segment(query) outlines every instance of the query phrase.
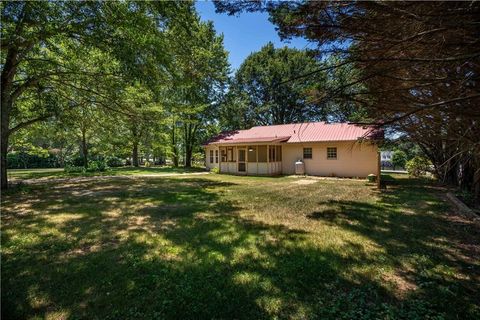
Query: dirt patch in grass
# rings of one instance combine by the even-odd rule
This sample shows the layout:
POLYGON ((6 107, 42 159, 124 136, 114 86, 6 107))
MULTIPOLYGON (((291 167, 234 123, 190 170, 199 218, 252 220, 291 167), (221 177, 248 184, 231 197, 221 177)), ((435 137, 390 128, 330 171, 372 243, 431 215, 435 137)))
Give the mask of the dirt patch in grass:
POLYGON ((313 184, 317 182, 318 182, 318 181, 311 179, 300 179, 302 180, 297 180, 293 182, 294 184, 301 185, 308 185, 313 184))

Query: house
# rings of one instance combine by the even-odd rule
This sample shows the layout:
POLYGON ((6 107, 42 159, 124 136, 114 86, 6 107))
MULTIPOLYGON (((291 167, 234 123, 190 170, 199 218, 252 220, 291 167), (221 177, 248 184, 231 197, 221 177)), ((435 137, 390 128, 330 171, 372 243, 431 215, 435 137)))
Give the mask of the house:
POLYGON ((393 168, 392 160, 393 156, 393 151, 382 151, 380 152, 381 164, 381 168, 382 170, 386 168, 393 168))
POLYGON ((381 161, 391 162, 392 160, 393 155, 393 151, 381 151, 381 161))
POLYGON ((208 169, 218 168, 220 173, 225 173, 243 175, 287 175, 295 173, 295 165, 298 160, 303 162, 304 170, 306 175, 349 177, 365 177, 371 174, 379 174, 379 154, 376 142, 383 133, 370 127, 346 123, 309 122, 303 123, 253 127, 247 130, 241 130, 223 133, 209 140, 204 146, 206 154, 206 165, 208 169))

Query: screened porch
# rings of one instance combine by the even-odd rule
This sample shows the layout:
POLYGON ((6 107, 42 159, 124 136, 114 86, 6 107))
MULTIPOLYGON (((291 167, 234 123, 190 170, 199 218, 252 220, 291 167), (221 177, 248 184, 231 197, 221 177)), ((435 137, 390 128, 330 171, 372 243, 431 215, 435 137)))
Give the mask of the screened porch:
POLYGON ((281 174, 282 170, 282 146, 277 144, 273 145, 268 145, 254 144, 251 145, 219 146, 220 156, 219 171, 223 173, 251 175, 274 175, 281 174))

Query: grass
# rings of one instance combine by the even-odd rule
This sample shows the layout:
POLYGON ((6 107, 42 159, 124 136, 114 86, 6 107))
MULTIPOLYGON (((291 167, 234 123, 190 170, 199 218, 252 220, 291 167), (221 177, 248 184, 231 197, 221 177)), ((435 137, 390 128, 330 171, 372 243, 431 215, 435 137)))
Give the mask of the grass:
POLYGON ((454 214, 432 182, 408 179, 404 176, 390 176, 393 185, 384 193, 379 193, 372 185, 360 180, 323 180, 286 177, 239 177, 213 174, 197 176, 185 174, 176 176, 120 176, 115 178, 51 181, 9 191, 2 199, 2 317, 6 319, 70 319, 209 318, 374 319, 476 319, 480 316, 479 295, 480 291, 479 226, 454 214))
POLYGON ((115 176, 119 175, 123 176, 128 175, 158 175, 200 172, 205 171, 205 168, 195 167, 190 168, 166 166, 159 167, 126 167, 110 168, 103 172, 65 172, 63 168, 33 169, 8 169, 8 175, 9 179, 14 181, 19 180, 44 178, 43 179, 61 178, 80 177, 103 176, 115 176))

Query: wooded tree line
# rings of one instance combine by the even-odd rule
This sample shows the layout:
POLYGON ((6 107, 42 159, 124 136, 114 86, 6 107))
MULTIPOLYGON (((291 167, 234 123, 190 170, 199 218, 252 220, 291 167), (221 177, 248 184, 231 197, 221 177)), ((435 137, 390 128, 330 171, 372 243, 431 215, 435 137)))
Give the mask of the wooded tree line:
MULTIPOLYGON (((212 23, 200 21, 192 2, 67 2, 2 2, 2 36, 1 40, 2 78, 1 112, 2 116, 2 188, 7 187, 7 166, 14 168, 38 166, 68 166, 89 168, 93 160, 101 159, 111 165, 127 164, 138 166, 141 159, 161 163, 168 157, 175 165, 191 166, 196 154, 201 159, 201 143, 222 130, 247 128, 251 126, 315 120, 335 121, 357 119, 362 115, 350 101, 319 103, 319 96, 356 76, 352 68, 347 66, 332 73, 318 73, 308 81, 293 83, 285 82, 324 65, 337 63, 335 56, 324 62, 317 61, 314 52, 285 48, 276 48, 270 43, 248 57, 231 78, 222 36, 215 33, 212 23)), ((359 90, 360 86, 353 86, 350 90, 359 90)))
POLYGON ((7 188, 7 154, 18 151, 41 155, 46 149, 53 150, 60 158, 81 156, 81 164, 86 167, 92 157, 114 156, 132 159, 133 165, 138 165, 139 153, 149 158, 170 156, 178 163, 180 148, 184 148, 185 166, 191 165, 194 149, 211 128, 203 124, 210 122, 228 75, 227 53, 223 46, 223 36, 217 35, 211 22, 202 22, 195 10, 192 2, 85 2, 60 1, 56 2, 2 2, 1 75, 1 188, 7 188))
MULTIPOLYGON (((382 127, 397 130, 418 144, 434 165, 436 174, 442 181, 472 190, 478 205, 480 201, 480 93, 478 89, 480 49, 479 25, 480 21, 480 2, 410 2, 405 1, 387 2, 365 2, 309 1, 287 2, 253 1, 216 1, 217 11, 232 14, 243 12, 263 11, 269 13, 271 21, 278 27, 279 34, 285 38, 299 36, 308 39, 317 45, 317 59, 334 54, 339 60, 333 69, 351 66, 360 73, 358 77, 340 85, 323 97, 324 101, 340 97, 356 103, 365 109, 370 120, 382 127), (344 89, 361 84, 362 90, 348 91, 344 89)), ((290 81, 303 82, 315 75, 316 70, 290 81)))

